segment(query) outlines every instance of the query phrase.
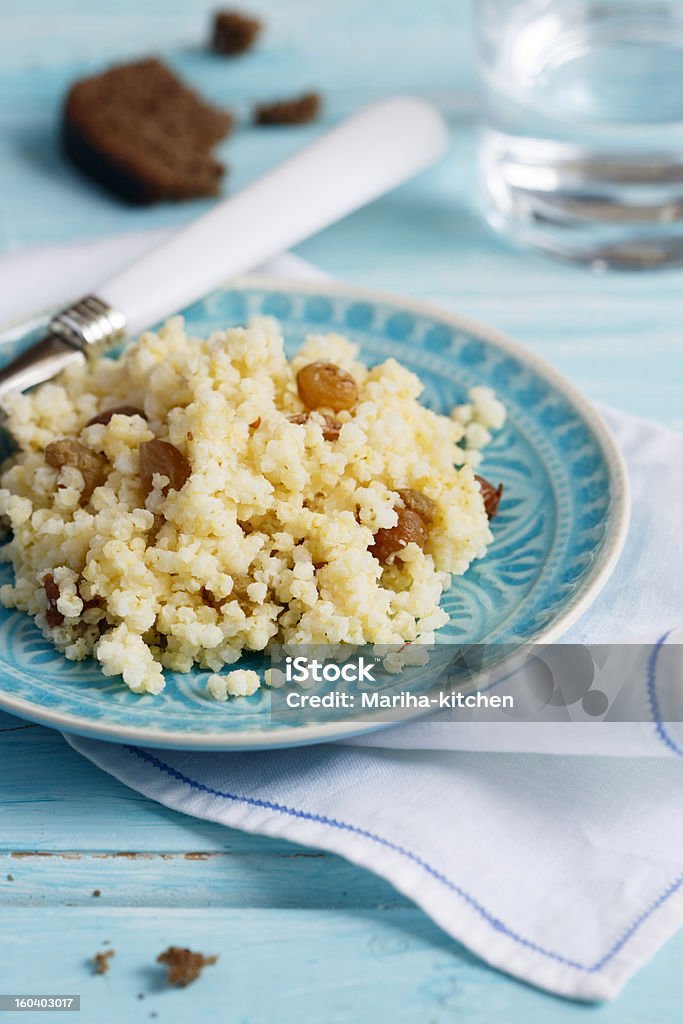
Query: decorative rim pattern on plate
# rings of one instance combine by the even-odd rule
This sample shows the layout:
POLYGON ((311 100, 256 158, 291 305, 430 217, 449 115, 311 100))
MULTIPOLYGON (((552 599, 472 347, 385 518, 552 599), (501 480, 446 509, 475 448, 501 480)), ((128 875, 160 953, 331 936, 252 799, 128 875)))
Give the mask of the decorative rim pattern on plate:
MULTIPOLYGON (((486 451, 484 474, 507 484, 491 551, 443 596, 452 621, 441 632, 440 640, 455 643, 530 641, 547 643, 556 639, 579 618, 606 582, 621 552, 628 525, 628 483, 623 459, 608 429, 593 407, 565 378, 537 356, 497 332, 430 304, 339 284, 249 277, 228 285, 184 311, 190 331, 199 335, 259 313, 279 317, 291 350, 311 331, 341 331, 361 344, 363 357, 374 363, 392 354, 419 374, 425 383, 424 403, 443 412, 464 399, 467 388, 478 382, 493 385, 509 408, 509 424, 486 451)), ((169 686, 162 697, 136 697, 118 680, 104 679, 93 662, 69 663, 46 642, 27 615, 3 610, 0 614, 0 708, 62 730, 113 741, 185 749, 256 749, 312 743, 352 736, 381 726, 355 723, 308 724, 294 727, 269 722, 269 691, 262 689, 254 697, 221 706, 206 698, 203 683, 208 673, 169 674, 169 686)))

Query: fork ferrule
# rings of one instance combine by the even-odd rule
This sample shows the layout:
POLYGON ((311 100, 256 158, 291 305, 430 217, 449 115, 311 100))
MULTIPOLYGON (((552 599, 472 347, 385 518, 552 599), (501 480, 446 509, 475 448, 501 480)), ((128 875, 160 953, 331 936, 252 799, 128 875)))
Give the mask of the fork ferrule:
POLYGON ((125 316, 95 296, 88 296, 63 310, 52 319, 49 326, 49 331, 57 336, 68 344, 89 356, 94 355, 109 348, 123 338, 126 324, 125 316))

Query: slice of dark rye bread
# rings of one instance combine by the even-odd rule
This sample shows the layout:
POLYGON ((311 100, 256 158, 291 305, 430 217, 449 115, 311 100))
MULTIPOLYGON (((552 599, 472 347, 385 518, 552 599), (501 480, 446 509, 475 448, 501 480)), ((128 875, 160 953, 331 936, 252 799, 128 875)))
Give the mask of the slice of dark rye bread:
POLYGON ((148 59, 111 68, 101 74, 75 82, 67 95, 63 115, 63 143, 66 154, 73 163, 107 189, 133 203, 146 204, 162 200, 177 200, 217 194, 225 167, 212 157, 211 148, 230 131, 233 123, 231 114, 207 104, 158 59, 148 59))

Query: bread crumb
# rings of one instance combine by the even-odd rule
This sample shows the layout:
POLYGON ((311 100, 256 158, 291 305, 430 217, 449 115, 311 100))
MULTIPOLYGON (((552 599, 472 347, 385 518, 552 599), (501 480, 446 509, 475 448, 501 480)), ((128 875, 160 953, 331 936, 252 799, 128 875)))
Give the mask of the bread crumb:
POLYGON ((115 950, 111 949, 104 952, 97 952, 93 958, 94 970, 95 974, 100 975, 104 974, 108 971, 109 967, 108 961, 115 955, 115 950))
POLYGON ((236 56, 246 52, 253 46, 261 31, 262 23, 257 19, 238 11, 220 10, 214 16, 212 42, 212 47, 214 51, 224 56, 236 56))
POLYGON ((204 967, 215 964, 218 959, 217 955, 207 957, 202 954, 183 947, 170 946, 157 957, 157 962, 168 965, 167 980, 169 985, 184 987, 198 978, 204 967))
POLYGON ((262 125, 296 125, 311 122, 319 115, 321 104, 321 98, 319 94, 314 92, 308 92, 297 98, 287 99, 265 104, 260 104, 255 107, 253 117, 255 123, 262 125))

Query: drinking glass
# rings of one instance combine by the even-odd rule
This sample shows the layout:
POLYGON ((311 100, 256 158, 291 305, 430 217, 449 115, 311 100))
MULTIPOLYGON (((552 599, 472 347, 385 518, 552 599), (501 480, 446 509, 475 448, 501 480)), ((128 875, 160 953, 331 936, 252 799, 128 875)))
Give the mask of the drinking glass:
POLYGON ((683 0, 473 0, 482 97, 482 116, 479 156, 486 217, 494 227, 516 241, 556 255, 597 265, 637 269, 683 262, 683 0))

